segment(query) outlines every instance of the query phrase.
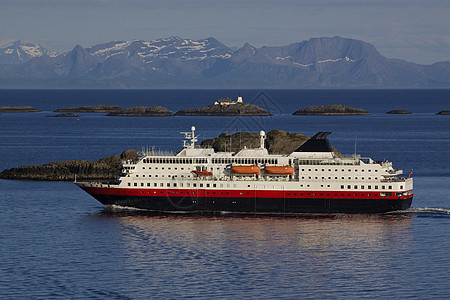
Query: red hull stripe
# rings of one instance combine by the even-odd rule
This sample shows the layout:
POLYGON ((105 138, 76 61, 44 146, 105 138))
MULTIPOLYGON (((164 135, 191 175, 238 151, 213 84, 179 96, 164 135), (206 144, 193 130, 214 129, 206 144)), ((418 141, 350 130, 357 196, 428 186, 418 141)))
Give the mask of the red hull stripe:
POLYGON ((154 196, 181 197, 221 197, 225 198, 229 197, 256 198, 284 198, 289 199, 304 198, 308 199, 312 198, 325 199, 404 199, 413 196, 413 194, 398 196, 393 192, 389 195, 381 197, 380 192, 372 192, 368 191, 364 192, 346 191, 289 191, 255 190, 216 190, 194 189, 166 189, 122 188, 83 187, 82 188, 89 194, 111 195, 124 196, 146 196, 150 197, 154 196))

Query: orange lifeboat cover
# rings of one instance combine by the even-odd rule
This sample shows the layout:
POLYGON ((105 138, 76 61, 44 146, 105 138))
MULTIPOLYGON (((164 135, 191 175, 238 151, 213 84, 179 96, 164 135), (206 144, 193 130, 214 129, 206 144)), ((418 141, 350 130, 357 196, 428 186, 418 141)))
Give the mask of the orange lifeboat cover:
POLYGON ((250 165, 252 166, 232 166, 231 169, 232 174, 236 174, 251 175, 255 175, 260 173, 260 167, 259 167, 255 165, 250 165))
POLYGON ((212 172, 210 171, 206 171, 208 170, 202 171, 194 170, 191 172, 198 176, 212 176, 212 172))
POLYGON ((266 174, 283 175, 292 175, 294 172, 294 168, 288 165, 284 166, 268 166, 264 168, 264 170, 266 174))

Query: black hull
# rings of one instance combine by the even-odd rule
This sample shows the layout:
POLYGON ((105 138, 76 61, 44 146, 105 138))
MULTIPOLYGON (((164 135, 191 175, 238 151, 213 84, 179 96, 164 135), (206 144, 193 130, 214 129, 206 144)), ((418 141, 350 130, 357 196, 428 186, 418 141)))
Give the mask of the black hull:
POLYGON ((255 213, 274 213, 278 214, 283 213, 289 214, 294 213, 352 213, 372 214, 403 210, 410 208, 412 201, 412 196, 401 199, 321 199, 308 199, 256 198, 222 198, 218 197, 214 198, 210 197, 194 198, 187 197, 181 198, 159 197, 122 196, 98 194, 90 194, 104 205, 114 205, 148 210, 160 212, 178 212, 209 213, 213 214, 218 212, 255 213))

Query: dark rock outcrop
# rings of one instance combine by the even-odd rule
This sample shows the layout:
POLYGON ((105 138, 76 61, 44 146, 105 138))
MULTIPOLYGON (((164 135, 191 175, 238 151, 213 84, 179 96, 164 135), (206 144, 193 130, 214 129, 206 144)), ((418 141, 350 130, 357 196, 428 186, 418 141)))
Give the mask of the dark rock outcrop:
POLYGON ((217 104, 213 104, 209 106, 205 107, 189 109, 183 109, 175 113, 175 115, 188 116, 270 116, 270 113, 264 109, 258 106, 252 104, 246 103, 236 103, 230 105, 224 106, 217 104))
POLYGON ((72 112, 91 113, 106 113, 118 111, 122 110, 123 109, 119 106, 115 105, 93 105, 89 106, 85 106, 73 107, 65 108, 54 110, 54 112, 72 112))
MULTIPOLYGON (((216 152, 229 151, 239 151, 245 147, 250 148, 258 148, 260 144, 260 137, 259 133, 238 132, 232 135, 228 133, 222 133, 219 137, 211 139, 205 140, 201 143, 201 147, 212 147, 216 152), (231 149, 229 148, 231 143, 231 149)), ((271 130, 266 136, 265 146, 269 153, 270 154, 289 154, 293 152, 310 139, 308 136, 301 134, 288 132, 281 130, 271 130)), ((332 147, 333 151, 338 155, 342 155, 339 151, 332 147)))
POLYGON ((296 115, 326 115, 330 116, 349 115, 369 115, 370 113, 363 109, 350 107, 342 105, 327 105, 325 106, 312 106, 300 109, 293 114, 296 115))
POLYGON ((62 114, 52 115, 47 116, 49 117, 79 117, 79 115, 71 113, 63 113, 62 114))
POLYGON ((450 110, 444 110, 437 113, 439 115, 450 115, 450 110))
POLYGON ((107 116, 171 116, 173 115, 172 111, 168 110, 168 109, 161 106, 148 107, 144 106, 135 106, 137 107, 133 107, 109 113, 107 116))
POLYGON ((41 112, 41 110, 39 110, 33 107, 29 106, 0 106, 0 112, 41 112))
POLYGON ((412 113, 406 110, 392 110, 386 113, 389 114, 410 114, 412 113))
POLYGON ((104 158, 95 161, 79 160, 53 162, 43 165, 27 165, 5 170, 0 173, 0 179, 28 180, 57 181, 71 181, 75 179, 75 174, 78 180, 112 180, 117 178, 121 172, 121 163, 125 160, 135 160, 138 156, 137 151, 130 149, 123 152, 122 154, 104 158))
MULTIPOLYGON (((258 148, 260 144, 260 138, 259 133, 238 132, 232 135, 228 133, 222 133, 219 137, 212 139, 205 140, 200 144, 204 147, 212 147, 216 151, 220 152, 222 151, 238 151, 244 148, 244 146, 248 148, 258 148), (231 143, 231 150, 230 149, 230 141, 231 143)), ((292 152, 309 139, 308 137, 302 134, 291 133, 280 130, 272 130, 267 134, 266 141, 266 147, 270 154, 287 154, 292 152)))

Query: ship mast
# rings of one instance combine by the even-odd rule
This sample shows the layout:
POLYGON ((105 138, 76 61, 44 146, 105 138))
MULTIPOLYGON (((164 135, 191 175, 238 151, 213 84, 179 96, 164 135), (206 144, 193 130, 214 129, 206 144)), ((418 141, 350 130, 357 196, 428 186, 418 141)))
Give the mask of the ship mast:
POLYGON ((195 136, 195 126, 192 126, 191 128, 191 132, 180 132, 180 134, 184 134, 186 140, 183 141, 183 144, 184 148, 193 149, 195 146, 195 142, 199 141, 197 140, 198 136, 195 136))

